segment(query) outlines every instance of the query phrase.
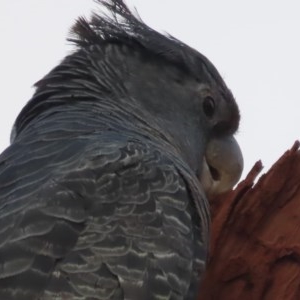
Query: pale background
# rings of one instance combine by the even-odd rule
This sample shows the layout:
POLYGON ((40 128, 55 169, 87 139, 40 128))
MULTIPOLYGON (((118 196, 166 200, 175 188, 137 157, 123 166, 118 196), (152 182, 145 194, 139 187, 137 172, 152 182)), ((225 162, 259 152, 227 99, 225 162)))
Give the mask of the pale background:
MULTIPOLYGON (((245 165, 244 176, 258 159, 262 159, 266 171, 286 149, 290 148, 295 140, 300 138, 300 94, 300 0, 251 0, 246 1, 236 0, 219 1, 215 0, 132 0, 126 2, 137 7, 141 16, 149 25, 161 31, 167 31, 207 56, 216 66, 233 92, 240 107, 242 118, 240 129, 236 136, 244 153, 245 165)), ((71 26, 79 15, 89 16, 91 9, 98 6, 91 0, 0 0, 0 126, 1 130, 0 141, 1 152, 9 143, 10 130, 17 115, 33 93, 31 86, 57 64, 72 49, 65 39, 71 26)))

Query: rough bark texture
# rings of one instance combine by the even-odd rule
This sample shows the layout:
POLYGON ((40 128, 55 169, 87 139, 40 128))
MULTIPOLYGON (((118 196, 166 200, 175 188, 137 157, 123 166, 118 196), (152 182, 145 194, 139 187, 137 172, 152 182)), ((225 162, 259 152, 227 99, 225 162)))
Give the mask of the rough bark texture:
POLYGON ((212 226, 211 257, 207 272, 202 286, 199 300, 300 300, 300 159, 299 142, 296 142, 293 147, 282 156, 273 166, 268 173, 263 175, 254 186, 254 180, 262 168, 260 161, 255 165, 245 180, 241 182, 235 190, 212 201, 212 226))

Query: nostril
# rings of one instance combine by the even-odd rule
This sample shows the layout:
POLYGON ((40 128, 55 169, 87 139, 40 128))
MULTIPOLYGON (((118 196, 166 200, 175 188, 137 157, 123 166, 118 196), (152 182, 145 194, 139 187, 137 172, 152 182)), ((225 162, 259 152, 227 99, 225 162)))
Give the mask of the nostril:
POLYGON ((212 177, 214 181, 220 181, 221 179, 221 175, 218 170, 210 165, 208 165, 211 175, 211 177, 212 177))

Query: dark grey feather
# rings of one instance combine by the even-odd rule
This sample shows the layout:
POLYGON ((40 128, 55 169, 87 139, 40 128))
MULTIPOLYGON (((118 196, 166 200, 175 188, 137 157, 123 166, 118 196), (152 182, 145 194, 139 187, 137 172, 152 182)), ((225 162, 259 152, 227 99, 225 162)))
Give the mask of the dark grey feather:
POLYGON ((97 134, 81 137, 44 141, 42 136, 26 136, 34 146, 35 152, 21 151, 28 143, 20 141, 12 145, 2 156, 2 166, 0 180, 3 187, 9 171, 13 180, 9 180, 9 188, 14 194, 1 193, 0 201, 2 205, 0 222, 5 225, 5 241, 1 239, 0 257, 6 258, 1 262, 0 299, 69 299, 122 299, 124 294, 129 299, 157 299, 162 296, 168 299, 183 299, 188 291, 195 272, 200 272, 205 260, 205 254, 195 253, 194 243, 206 244, 208 240, 196 238, 201 223, 188 190, 197 186, 187 186, 183 174, 187 172, 187 166, 170 152, 144 140, 137 141, 119 134, 103 133, 102 138, 97 134), (29 167, 48 144, 50 150, 40 160, 41 169, 29 167), (19 183, 31 179, 35 176, 36 180, 24 190, 19 183), (21 156, 24 163, 17 169, 14 162, 19 162, 21 156), (17 152, 12 158, 7 157, 9 152, 17 152), (60 151, 50 151, 55 145, 60 151), (177 172, 177 168, 182 169, 183 175, 177 172), (36 280, 24 280, 36 276, 36 280))

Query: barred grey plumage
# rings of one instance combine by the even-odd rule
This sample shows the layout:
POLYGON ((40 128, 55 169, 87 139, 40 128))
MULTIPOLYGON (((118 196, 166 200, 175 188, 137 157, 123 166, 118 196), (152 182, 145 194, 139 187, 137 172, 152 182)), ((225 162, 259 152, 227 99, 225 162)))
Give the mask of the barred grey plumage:
POLYGON ((209 243, 209 206, 204 191, 211 193, 217 184, 226 190, 239 179, 242 166, 241 154, 231 135, 238 129, 239 113, 234 98, 214 66, 203 55, 172 37, 155 32, 134 15, 121 0, 97 0, 109 10, 112 16, 94 15, 90 21, 80 18, 72 29, 71 39, 78 48, 36 84, 36 92, 17 118, 11 137, 11 144, 0 157, 0 299, 13 300, 75 299, 80 300, 105 299, 126 300, 157 299, 196 299, 200 279, 205 269, 209 243), (232 152, 225 158, 211 146, 207 154, 208 145, 223 145, 224 140, 232 146, 232 152), (230 185, 223 180, 223 167, 230 176, 230 185), (229 161, 235 161, 233 168, 228 169, 229 161))

